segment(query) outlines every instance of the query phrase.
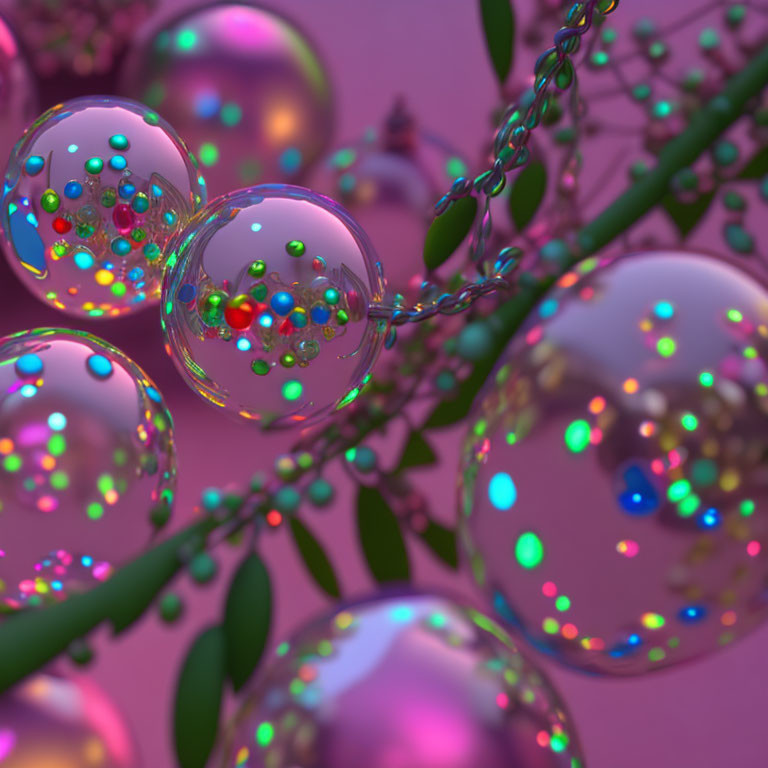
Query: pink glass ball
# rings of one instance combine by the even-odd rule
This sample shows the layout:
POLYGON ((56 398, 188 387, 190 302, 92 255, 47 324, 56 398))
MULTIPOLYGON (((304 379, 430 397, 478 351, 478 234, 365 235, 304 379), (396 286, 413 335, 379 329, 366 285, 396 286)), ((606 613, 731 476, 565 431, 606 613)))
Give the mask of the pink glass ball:
POLYGON ((461 466, 460 517, 461 536, 477 580, 489 593, 497 612, 516 632, 564 663, 600 674, 639 674, 677 664, 723 647, 757 627, 768 615, 765 584, 768 573, 768 297, 765 286, 731 264, 709 256, 675 252, 644 252, 614 260, 591 258, 563 276, 512 341, 471 418, 461 466))
POLYGON ((326 72, 312 45, 292 24, 273 12, 244 3, 223 2, 185 12, 134 46, 122 71, 120 91, 160 111, 177 128, 201 162, 211 197, 253 184, 298 181, 328 147, 333 125, 331 90, 326 72))
POLYGON ((13 146, 26 127, 38 113, 37 96, 37 87, 27 60, 20 49, 19 42, 5 19, 0 15, 0 153, 3 163, 7 158, 13 146))
POLYGON ((246 695, 241 708, 226 734, 221 768, 417 768, 582 768, 584 764, 570 717, 547 678, 521 655, 504 631, 485 616, 443 598, 411 593, 378 597, 344 607, 312 623, 277 648, 277 656, 246 695))
POLYGON ((140 554, 154 534, 149 512, 160 503, 172 504, 176 470, 171 417, 157 388, 139 367, 113 346, 85 332, 57 329, 37 329, 0 339, 0 599, 0 603, 12 609, 55 602, 107 579, 115 568, 140 554))
POLYGON ((163 318, 170 354, 187 383, 208 402, 235 416, 267 426, 302 425, 353 402, 366 382, 382 345, 387 323, 370 317, 369 310, 380 303, 384 289, 382 274, 367 236, 341 206, 304 188, 282 185, 263 185, 219 197, 203 209, 173 243, 163 290, 163 318))
POLYGON ((5 191, 0 212, 6 255, 18 277, 38 298, 67 313, 98 318, 115 317, 158 301, 167 241, 205 201, 205 188, 192 157, 173 129, 153 111, 135 102, 107 97, 86 97, 55 106, 33 123, 13 150, 6 173, 5 191))
POLYGON ((87 677, 39 674, 25 680, 0 697, 0 764, 5 768, 86 768, 139 768, 140 762, 133 739, 123 718, 109 698, 87 677))

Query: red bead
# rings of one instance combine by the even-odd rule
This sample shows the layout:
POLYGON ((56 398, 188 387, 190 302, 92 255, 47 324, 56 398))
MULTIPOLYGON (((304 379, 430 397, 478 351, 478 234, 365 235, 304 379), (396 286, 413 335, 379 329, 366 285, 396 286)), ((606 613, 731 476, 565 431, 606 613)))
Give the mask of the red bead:
POLYGON ((285 336, 290 336, 295 332, 295 328, 288 318, 286 318, 279 327, 279 334, 285 336))
POLYGON ((124 235, 131 231, 134 227, 135 221, 135 217, 133 212, 129 205, 125 204, 117 205, 113 212, 113 221, 119 233, 124 235))
POLYGON ((224 313, 224 318, 227 324, 232 328, 236 330, 244 330, 250 327, 255 316, 254 308, 249 302, 245 301, 241 303, 233 300, 226 307, 224 313))
POLYGON ((72 229, 72 225, 71 221, 62 217, 57 217, 52 221, 52 226, 55 232, 62 235, 68 233, 72 229))

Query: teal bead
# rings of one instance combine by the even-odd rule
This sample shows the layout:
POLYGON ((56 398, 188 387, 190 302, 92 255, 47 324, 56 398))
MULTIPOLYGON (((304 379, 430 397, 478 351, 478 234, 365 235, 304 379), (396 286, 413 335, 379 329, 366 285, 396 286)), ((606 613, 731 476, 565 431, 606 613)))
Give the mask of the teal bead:
POLYGON ((356 468, 363 473, 368 473, 374 471, 377 465, 377 457, 375 452, 367 446, 361 446, 357 448, 353 462, 356 468))
POLYGON ((447 370, 443 370, 437 376, 435 382, 437 388, 442 392, 447 392, 452 390, 456 384, 456 378, 454 372, 447 370))
POLYGON ((545 261, 553 264, 564 265, 568 260, 570 256, 570 251, 566 242, 560 239, 553 239, 542 246, 539 252, 540 257, 545 261))
POLYGON ((209 488, 203 491, 201 502, 204 508, 209 511, 214 510, 220 506, 222 502, 222 495, 219 489, 215 488, 209 488))
POLYGON ((722 166, 726 166, 731 165, 737 161, 739 157, 739 149, 733 142, 724 140, 717 143, 714 148, 713 153, 713 157, 717 165, 722 166))
POLYGON ((471 323, 464 327, 458 336, 457 351, 458 355, 466 360, 473 361, 477 361, 489 356, 493 349, 493 335, 490 329, 486 323, 480 321, 471 323))
POLYGON ((747 205, 745 198, 740 194, 734 191, 727 191, 723 197, 723 203, 728 210, 737 211, 742 211, 746 209, 747 205))
POLYGON ((189 567, 190 573, 194 581, 199 584, 209 583, 215 576, 218 570, 217 564, 207 552, 202 552, 194 556, 189 567))
POLYGON ((173 623, 183 614, 183 603, 180 597, 176 594, 171 592, 164 595, 159 602, 159 612, 162 620, 167 623, 173 623))
POLYGON ((298 509, 301 499, 300 495, 294 487, 290 486, 284 486, 277 491, 273 498, 273 507, 283 514, 289 514, 293 513, 298 509))
POLYGON ((720 36, 716 29, 712 28, 707 28, 702 30, 699 37, 699 46, 706 51, 716 49, 720 44, 720 36))
POLYGON ((307 487, 307 494, 312 504, 319 507, 326 506, 333 498, 335 493, 333 487, 328 481, 323 478, 317 478, 307 487))
POLYGON ((742 254, 748 254, 753 252, 754 248, 754 239, 751 234, 744 229, 741 225, 735 224, 726 224, 724 234, 727 243, 734 252, 742 254))

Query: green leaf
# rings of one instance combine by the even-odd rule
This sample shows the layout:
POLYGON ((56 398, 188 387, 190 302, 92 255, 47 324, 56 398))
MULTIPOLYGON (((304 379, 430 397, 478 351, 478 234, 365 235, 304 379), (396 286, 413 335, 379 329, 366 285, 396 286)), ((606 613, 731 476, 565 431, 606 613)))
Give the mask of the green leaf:
POLYGON ((437 458, 433 450, 420 431, 413 430, 410 434, 397 467, 396 471, 400 471, 407 468, 422 466, 427 466, 435 464, 437 458))
POLYGON ((507 78, 512 67, 514 52, 515 24, 515 16, 511 0, 480 0, 482 23, 489 55, 495 72, 500 84, 503 85, 507 78))
POLYGON ((222 627, 216 626, 203 631, 194 641, 187 655, 179 675, 176 693, 174 716, 174 733, 177 759, 180 768, 205 768, 216 739, 226 669, 224 633, 222 627))
POLYGON ((699 197, 691 203, 683 203, 670 193, 663 198, 661 205, 672 220, 681 236, 685 238, 697 225, 706 213, 714 198, 714 190, 699 197))
POLYGON ((768 146, 766 146, 756 152, 740 172, 737 178, 742 179, 761 179, 768 174, 768 146))
POLYGON ((227 671, 234 688, 238 690, 247 682, 258 664, 267 642, 271 620, 272 598, 269 574, 264 564, 257 554, 251 553, 242 562, 234 575, 230 585, 226 601, 223 624, 226 646, 227 671))
POLYGON ((369 487, 361 486, 358 494, 357 507, 358 532, 363 552, 372 575, 378 583, 409 581, 411 576, 408 555, 398 520, 378 489, 369 487))
POLYGON ((465 197, 453 202, 446 211, 434 219, 429 228, 426 235, 423 254, 425 266, 430 270, 435 269, 448 260, 465 239, 472 227, 477 211, 477 200, 473 197, 465 197))
POLYGON ((434 554, 448 566, 454 570, 458 568, 458 558, 456 536, 455 531, 451 528, 446 527, 434 521, 429 521, 427 527, 420 534, 421 538, 434 554))
POLYGON ((340 588, 333 567, 323 548, 308 528, 297 517, 291 517, 290 522, 291 531, 296 545, 307 569, 319 587, 328 595, 335 598, 340 597, 340 588))
POLYGON ((547 171, 543 163, 539 161, 531 161, 517 173, 511 186, 508 198, 508 204, 511 216, 518 232, 522 232, 533 219, 545 196, 547 185, 547 171))

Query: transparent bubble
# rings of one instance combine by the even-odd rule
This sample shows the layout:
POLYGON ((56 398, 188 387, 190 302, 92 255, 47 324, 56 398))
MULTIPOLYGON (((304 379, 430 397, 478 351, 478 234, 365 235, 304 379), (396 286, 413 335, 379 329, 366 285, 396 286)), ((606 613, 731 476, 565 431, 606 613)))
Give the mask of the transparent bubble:
POLYGON ((80 676, 67 676, 39 674, 24 681, 0 697, 0 764, 9 768, 43 768, 57 766, 91 766, 95 768, 133 768, 140 764, 134 742, 123 718, 113 703, 90 679, 80 676))
POLYGON ((493 380, 475 408, 463 456, 460 500, 462 536, 477 578, 491 594, 496 611, 524 636, 564 663, 602 674, 639 674, 690 659, 724 646, 755 628, 768 614, 765 596, 768 519, 768 294, 765 287, 737 268, 709 256, 669 252, 633 254, 614 261, 590 259, 562 277, 510 345, 493 380))
POLYGON ((109 344, 85 332, 56 329, 37 329, 0 340, 0 568, 0 603, 12 608, 56 602, 107 579, 115 568, 141 553, 153 534, 149 511, 159 503, 172 503, 176 470, 171 418, 155 385, 138 366, 109 344))
POLYGON ((326 768, 390 768, 396 766, 427 768, 505 768, 582 768, 577 736, 560 698, 542 672, 531 666, 500 627, 485 616, 440 597, 412 594, 381 596, 341 608, 304 628, 292 640, 277 647, 277 655, 246 696, 239 712, 226 733, 222 759, 212 764, 225 768, 326 768))
POLYGON ((106 97, 86 97, 61 104, 47 111, 31 126, 13 150, 6 173, 6 188, 0 213, 7 258, 24 284, 40 299, 72 315, 109 318, 149 305, 159 298, 166 242, 205 201, 205 188, 193 158, 172 128, 153 111, 129 100, 106 97))
POLYGON ((327 74, 312 45, 289 22, 272 12, 243 3, 221 3, 184 12, 135 44, 122 71, 120 91, 159 110, 175 126, 200 160, 211 197, 254 184, 301 180, 306 171, 327 148, 333 127, 332 97, 327 74))
POLYGON ((387 323, 369 318, 369 308, 382 300, 383 279, 367 236, 338 204, 305 188, 282 185, 264 185, 228 194, 209 203, 174 241, 163 288, 163 317, 171 354, 184 379, 207 401, 244 419, 257 421, 266 426, 305 425, 308 421, 353 402, 367 381, 383 341, 387 323))
POLYGON ((0 15, 0 152, 7 156, 13 145, 38 112, 36 84, 28 62, 21 50, 18 41, 4 18, 0 15))

